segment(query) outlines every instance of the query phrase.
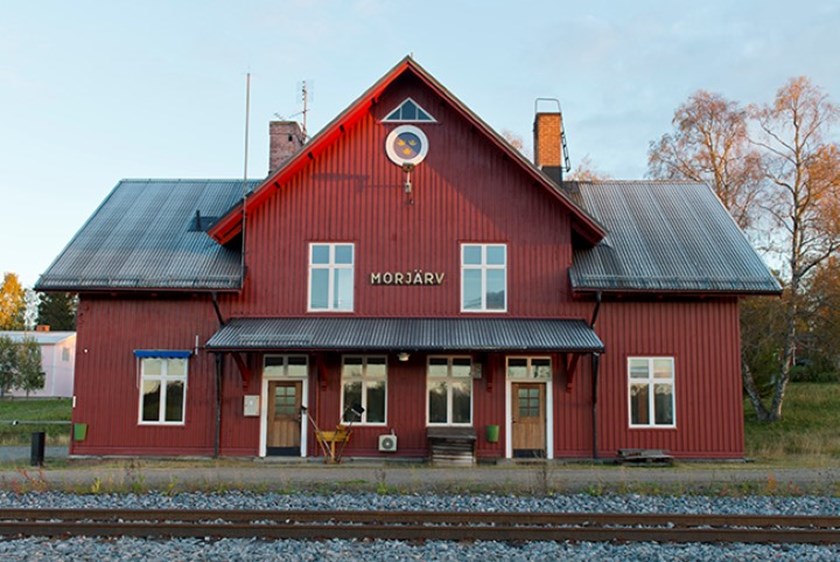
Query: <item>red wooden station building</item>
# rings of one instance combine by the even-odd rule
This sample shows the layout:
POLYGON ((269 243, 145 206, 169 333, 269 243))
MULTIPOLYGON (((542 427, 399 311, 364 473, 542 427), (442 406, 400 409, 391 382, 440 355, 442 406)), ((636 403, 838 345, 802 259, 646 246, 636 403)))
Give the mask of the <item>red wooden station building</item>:
POLYGON ((681 458, 740 458, 743 454, 738 302, 746 294, 778 294, 779 286, 708 186, 691 183, 636 181, 565 182, 560 112, 538 112, 534 125, 535 163, 525 158, 412 59, 406 57, 308 142, 293 122, 271 123, 271 172, 264 180, 125 180, 120 182, 40 279, 36 289, 80 294, 73 420, 77 428, 72 455, 322 456, 317 431, 352 424, 344 456, 427 458, 438 443, 466 443, 471 458, 611 458, 624 448, 660 449, 681 458))

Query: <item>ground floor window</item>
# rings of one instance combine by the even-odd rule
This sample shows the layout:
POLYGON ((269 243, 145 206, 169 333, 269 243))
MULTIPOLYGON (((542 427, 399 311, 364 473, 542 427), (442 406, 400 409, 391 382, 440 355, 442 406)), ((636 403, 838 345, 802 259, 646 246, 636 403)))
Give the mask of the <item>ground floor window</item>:
POLYGON ((364 424, 384 424, 386 420, 387 396, 387 362, 385 356, 344 356, 342 364, 342 398, 341 403, 342 421, 346 423, 353 421, 364 424))
POLYGON ((461 424, 469 426, 472 422, 472 364, 470 357, 428 357, 427 376, 428 424, 433 425, 439 424, 456 425, 461 424))
POLYGON ((184 358, 145 357, 140 359, 141 381, 140 406, 140 424, 183 424, 185 420, 185 410, 187 383, 188 359, 184 358))
POLYGON ((674 360, 670 357, 629 357, 628 362, 629 407, 631 427, 675 427, 674 376, 674 360))

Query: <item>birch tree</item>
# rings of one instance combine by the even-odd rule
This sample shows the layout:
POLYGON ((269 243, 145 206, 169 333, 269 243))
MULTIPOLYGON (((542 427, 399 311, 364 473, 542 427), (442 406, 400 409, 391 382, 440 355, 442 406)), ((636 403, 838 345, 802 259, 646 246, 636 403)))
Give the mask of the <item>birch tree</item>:
POLYGON ((650 144, 648 155, 648 175, 654 179, 685 180, 705 183, 714 189, 717 195, 737 223, 743 228, 749 227, 754 217, 755 203, 760 194, 763 180, 758 150, 749 143, 746 109, 718 94, 699 90, 676 109, 672 120, 673 130, 650 144))
POLYGON ((798 338, 798 326, 802 321, 802 303, 808 280, 818 267, 832 257, 840 247, 840 155, 837 145, 827 141, 830 128, 838 117, 838 109, 823 91, 804 76, 790 80, 779 90, 771 104, 751 106, 750 113, 759 132, 753 143, 762 150, 762 172, 768 183, 769 192, 760 205, 768 212, 777 228, 775 237, 785 262, 787 279, 784 312, 784 340, 779 371, 773 379, 773 394, 770 406, 766 407, 745 374, 745 387, 760 420, 769 421, 780 419, 786 390, 795 360, 798 338))

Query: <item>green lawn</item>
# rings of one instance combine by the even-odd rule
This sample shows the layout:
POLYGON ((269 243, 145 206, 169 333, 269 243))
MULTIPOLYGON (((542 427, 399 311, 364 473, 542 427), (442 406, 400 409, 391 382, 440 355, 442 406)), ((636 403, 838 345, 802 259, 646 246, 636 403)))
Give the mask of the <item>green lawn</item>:
POLYGON ((30 421, 64 421, 69 422, 71 418, 72 403, 70 398, 49 398, 43 399, 5 398, 0 400, 0 445, 29 444, 32 432, 43 431, 47 432, 47 444, 69 443, 70 424, 38 424, 24 423, 30 421), (19 421, 14 426, 11 421, 19 421))
POLYGON ((783 460, 806 459, 812 462, 840 460, 840 383, 793 383, 788 386, 782 412, 782 420, 772 423, 760 423, 756 419, 753 407, 749 401, 744 402, 746 455, 757 460, 783 460))

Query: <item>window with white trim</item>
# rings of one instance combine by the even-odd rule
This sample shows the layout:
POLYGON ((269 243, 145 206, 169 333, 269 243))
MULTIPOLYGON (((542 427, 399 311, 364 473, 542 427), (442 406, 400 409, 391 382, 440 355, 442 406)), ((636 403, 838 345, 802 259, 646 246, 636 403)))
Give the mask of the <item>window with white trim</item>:
POLYGON ((263 376, 274 378, 278 377, 302 379, 308 377, 308 356, 304 355, 265 355, 263 376))
POLYGON ((140 359, 141 381, 139 424, 185 424, 185 409, 187 386, 188 358, 171 358, 147 357, 140 359))
POLYGON ((309 248, 309 282, 308 311, 353 311, 354 283, 354 243, 310 243, 309 248))
POLYGON ((436 120, 424 109, 411 98, 406 98, 403 102, 386 116, 383 122, 435 122, 436 120))
POLYGON ((461 312, 505 312, 507 308, 507 278, 506 273, 507 259, 506 244, 461 244, 461 312))
POLYGON ((387 398, 387 362, 385 356, 344 356, 342 360, 342 368, 341 383, 342 387, 341 402, 341 418, 344 423, 354 422, 365 424, 384 424, 386 420, 387 398))
POLYGON ((512 380, 521 381, 546 381, 552 378, 551 358, 543 357, 507 357, 507 377, 512 380))
POLYGON ((427 412, 429 425, 472 425, 472 363, 470 357, 437 357, 433 356, 428 358, 427 373, 427 412))
POLYGON ((674 368, 674 359, 670 357, 629 357, 628 362, 628 390, 630 427, 675 427, 674 368))

